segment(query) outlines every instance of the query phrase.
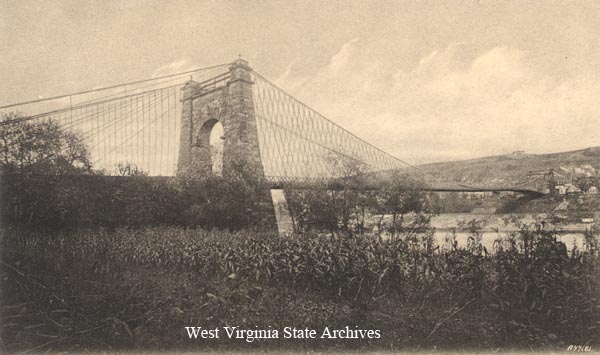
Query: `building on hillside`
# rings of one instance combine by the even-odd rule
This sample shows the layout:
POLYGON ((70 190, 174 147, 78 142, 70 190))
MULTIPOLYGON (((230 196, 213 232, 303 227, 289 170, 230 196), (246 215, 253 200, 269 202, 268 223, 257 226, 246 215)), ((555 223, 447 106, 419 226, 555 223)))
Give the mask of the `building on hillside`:
POLYGON ((574 185, 570 183, 568 183, 564 185, 566 189, 566 194, 575 194, 583 192, 581 190, 581 189, 574 185))
POLYGON ((567 191, 567 187, 564 185, 556 185, 555 188, 556 192, 560 195, 565 195, 567 191))
POLYGON ((590 186, 592 187, 589 187, 586 193, 589 194, 598 194, 599 190, 598 192, 598 187, 594 186, 590 186))

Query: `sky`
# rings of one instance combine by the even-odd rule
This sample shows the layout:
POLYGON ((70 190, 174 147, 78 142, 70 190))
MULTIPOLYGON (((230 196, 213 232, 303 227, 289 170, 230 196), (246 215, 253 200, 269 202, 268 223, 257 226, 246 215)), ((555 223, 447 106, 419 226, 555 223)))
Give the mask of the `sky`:
POLYGON ((0 105, 68 93, 234 61, 240 54, 254 69, 303 102, 355 134, 403 160, 415 164, 507 154, 520 149, 532 154, 563 151, 600 146, 600 1, 331 1, 242 1, 142 0, 116 1, 0 0, 0 105))

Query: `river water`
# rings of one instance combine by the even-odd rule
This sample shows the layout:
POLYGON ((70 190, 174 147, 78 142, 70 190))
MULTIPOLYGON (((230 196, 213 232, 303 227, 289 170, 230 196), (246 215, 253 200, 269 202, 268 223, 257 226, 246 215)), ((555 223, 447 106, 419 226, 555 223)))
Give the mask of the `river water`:
MULTIPOLYGON (((432 216, 431 225, 435 228, 434 239, 435 243, 441 247, 450 247, 451 241, 455 238, 459 246, 467 246, 471 233, 465 229, 464 224, 474 220, 478 222, 481 227, 481 244, 490 252, 494 250, 494 242, 497 240, 506 241, 511 234, 518 236, 514 239, 518 240, 519 224, 524 225, 533 230, 540 227, 545 216, 529 214, 517 215, 485 214, 441 214, 443 215, 432 216)), ((593 223, 569 223, 556 226, 557 232, 557 239, 565 244, 568 250, 572 251, 574 246, 579 250, 585 250, 585 242, 584 233, 588 230, 593 227, 593 223)))
MULTIPOLYGON (((451 249, 454 239, 459 247, 466 247, 472 234, 465 225, 470 221, 477 221, 480 227, 481 244, 491 254, 499 244, 508 245, 508 237, 512 234, 518 243, 519 239, 520 225, 525 225, 531 230, 539 229, 546 216, 529 214, 514 215, 490 214, 442 214, 431 217, 431 226, 435 229, 434 236, 434 243, 442 249, 451 249)), ((568 250, 572 252, 574 247, 580 251, 586 249, 584 233, 593 227, 593 223, 569 223, 551 227, 557 230, 557 239, 565 244, 568 250)), ((546 230, 550 228, 545 226, 546 230)))

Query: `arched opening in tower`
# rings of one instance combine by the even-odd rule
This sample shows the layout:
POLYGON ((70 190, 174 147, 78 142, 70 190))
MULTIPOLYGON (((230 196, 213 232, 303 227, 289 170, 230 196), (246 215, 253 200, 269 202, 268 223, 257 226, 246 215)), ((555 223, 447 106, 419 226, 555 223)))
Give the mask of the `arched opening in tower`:
POLYGON ((220 121, 216 121, 212 127, 210 134, 209 140, 210 148, 210 155, 212 167, 212 171, 213 175, 218 176, 222 176, 223 166, 223 158, 224 138, 224 134, 223 127, 220 121))

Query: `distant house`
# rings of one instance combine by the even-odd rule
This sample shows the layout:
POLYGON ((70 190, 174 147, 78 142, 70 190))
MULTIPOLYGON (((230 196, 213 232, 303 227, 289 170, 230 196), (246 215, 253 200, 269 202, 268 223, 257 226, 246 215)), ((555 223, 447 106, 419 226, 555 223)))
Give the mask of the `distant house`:
POLYGON ((581 193, 581 189, 576 186, 572 184, 569 183, 564 185, 566 188, 566 193, 568 194, 572 194, 581 193))
POLYGON ((598 194, 599 190, 598 192, 598 187, 594 186, 592 186, 588 188, 587 193, 590 194, 598 194))
POLYGON ((555 188, 558 194, 563 195, 565 195, 567 191, 567 187, 564 185, 556 185, 555 188))

